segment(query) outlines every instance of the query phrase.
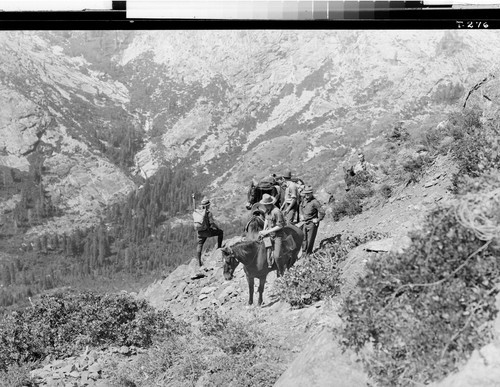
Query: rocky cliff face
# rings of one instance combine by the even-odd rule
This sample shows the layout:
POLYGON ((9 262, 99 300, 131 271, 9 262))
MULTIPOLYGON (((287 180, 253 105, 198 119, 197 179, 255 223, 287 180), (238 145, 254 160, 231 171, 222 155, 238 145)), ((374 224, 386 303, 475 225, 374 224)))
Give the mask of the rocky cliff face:
POLYGON ((132 174, 150 177, 164 163, 189 162, 208 186, 206 193, 214 197, 220 207, 237 209, 230 216, 241 216, 244 191, 251 178, 290 169, 324 194, 342 185, 342 165, 351 161, 357 149, 363 149, 369 160, 376 162, 384 156, 379 152, 382 135, 400 123, 409 129, 441 122, 449 110, 462 103, 468 91, 496 69, 496 51, 500 38, 496 31, 466 32, 416 31, 137 31, 126 33, 96 31, 91 33, 3 32, 0 36, 0 48, 3 60, 0 69, 2 110, 1 115, 0 164, 26 171, 29 167, 28 155, 36 148, 46 156, 43 179, 54 202, 78 217, 95 217, 104 204, 133 189, 132 174), (142 149, 134 155, 135 168, 129 171, 119 168, 99 150, 108 144, 98 135, 104 131, 117 130, 126 123, 134 126, 144 139, 142 149))
POLYGON ((2 107, 0 111, 0 165, 26 172, 30 170, 29 156, 36 152, 44 157, 42 181, 53 204, 59 208, 66 216, 56 219, 49 224, 31 230, 35 232, 64 232, 76 227, 84 227, 94 223, 99 212, 107 205, 130 191, 134 186, 129 177, 101 154, 91 142, 91 130, 101 130, 107 123, 101 121, 100 126, 85 117, 100 115, 111 106, 121 106, 129 101, 128 91, 123 84, 108 79, 98 72, 87 69, 89 65, 82 57, 72 58, 63 54, 61 48, 35 32, 2 32, 0 36, 0 50, 2 54, 2 63, 0 67, 0 102, 2 107))
POLYGON ((341 181, 341 165, 360 147, 373 159, 378 159, 377 146, 381 134, 400 122, 407 126, 434 125, 441 121, 447 111, 495 65, 494 55, 486 47, 498 40, 498 34, 461 34, 425 31, 406 32, 388 31, 353 32, 341 31, 223 31, 145 32, 138 35, 124 52, 119 63, 131 67, 147 60, 158 69, 158 78, 163 80, 152 91, 151 103, 146 107, 157 136, 150 132, 149 145, 136 161, 147 174, 153 173, 160 160, 189 157, 200 170, 212 176, 214 194, 235 206, 249 180, 272 171, 279 173, 289 168, 310 182, 330 191, 341 181))

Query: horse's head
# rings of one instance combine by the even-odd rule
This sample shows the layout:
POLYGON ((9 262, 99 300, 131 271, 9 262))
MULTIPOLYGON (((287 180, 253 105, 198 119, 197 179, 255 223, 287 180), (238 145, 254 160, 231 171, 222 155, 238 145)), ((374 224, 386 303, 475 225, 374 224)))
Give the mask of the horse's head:
POLYGON ((246 209, 249 210, 253 207, 252 206, 256 201, 256 183, 252 180, 251 184, 247 193, 247 198, 246 209))
POLYGON ((223 273, 224 277, 226 280, 230 280, 233 278, 234 272, 239 263, 239 262, 236 258, 233 250, 229 247, 225 247, 221 249, 222 253, 223 261, 223 273))

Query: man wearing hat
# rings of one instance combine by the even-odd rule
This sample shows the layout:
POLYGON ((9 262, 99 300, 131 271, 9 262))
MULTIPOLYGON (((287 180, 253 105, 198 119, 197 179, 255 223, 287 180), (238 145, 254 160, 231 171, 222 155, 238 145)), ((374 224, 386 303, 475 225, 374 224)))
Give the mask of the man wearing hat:
POLYGON ((210 210, 210 201, 208 198, 204 197, 201 202, 201 207, 204 212, 204 224, 206 224, 206 229, 198 231, 197 250, 197 256, 200 267, 202 263, 201 257, 204 244, 207 238, 217 236, 218 249, 222 247, 223 237, 223 230, 218 227, 214 221, 212 213, 210 210))
POLYGON ((306 186, 303 191, 304 197, 300 205, 300 209, 301 221, 303 222, 302 229, 304 233, 304 241, 302 247, 302 254, 311 254, 313 249, 319 223, 325 216, 325 211, 320 203, 313 195, 313 190, 312 186, 306 186))
POLYGON ((298 208, 298 188, 296 183, 291 180, 292 175, 290 171, 287 171, 283 176, 284 182, 285 187, 286 185, 285 194, 285 199, 281 207, 284 216, 287 223, 292 223, 296 216, 298 208))
POLYGON ((261 201, 259 203, 265 206, 265 221, 263 230, 259 232, 259 236, 266 237, 270 236, 272 244, 266 244, 266 240, 264 240, 267 252, 268 268, 272 268, 273 262, 273 254, 275 259, 280 256, 283 236, 282 228, 286 225, 284 217, 279 208, 275 207, 276 198, 268 194, 264 194, 261 201))

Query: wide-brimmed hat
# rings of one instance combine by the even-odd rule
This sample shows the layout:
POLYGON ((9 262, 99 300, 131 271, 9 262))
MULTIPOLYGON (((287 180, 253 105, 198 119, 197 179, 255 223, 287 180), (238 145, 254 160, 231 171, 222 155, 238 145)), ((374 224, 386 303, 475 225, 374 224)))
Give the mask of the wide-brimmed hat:
POLYGON ((275 204, 276 202, 276 198, 271 195, 267 194, 264 194, 262 197, 261 201, 258 203, 265 205, 275 204))
POLYGON ((206 197, 203 197, 202 202, 201 200, 201 205, 204 206, 206 206, 210 204, 210 200, 206 197))
POLYGON ((303 192, 303 194, 313 193, 313 189, 312 186, 308 185, 309 186, 306 186, 302 192, 303 192))
POLYGON ((283 176, 283 178, 287 179, 291 179, 292 174, 291 171, 287 171, 283 176))

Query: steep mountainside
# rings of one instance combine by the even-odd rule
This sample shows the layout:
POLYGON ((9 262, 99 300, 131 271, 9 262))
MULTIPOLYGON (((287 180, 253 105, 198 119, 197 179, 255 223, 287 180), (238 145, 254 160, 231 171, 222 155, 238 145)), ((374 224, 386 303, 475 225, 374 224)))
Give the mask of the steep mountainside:
MULTIPOLYGON (((392 345, 393 334, 412 312, 414 326, 397 332, 417 332, 429 322, 418 313, 429 310, 440 322, 434 342, 439 353, 455 357, 443 385, 455 385, 459 368, 474 380, 477 364, 484 375, 498 374, 498 309, 486 304, 475 307, 475 295, 457 302, 456 321, 439 308, 461 291, 488 290, 487 296, 498 295, 497 279, 481 274, 473 285, 453 288, 444 282, 468 277, 460 272, 476 253, 490 246, 494 252, 476 260, 491 277, 498 251, 491 239, 461 262, 467 243, 478 242, 470 229, 466 235, 455 207, 452 228, 440 217, 432 228, 442 234, 426 233, 423 220, 438 204, 454 204, 464 192, 481 190, 480 176, 498 198, 499 134, 497 121, 499 104, 497 54, 500 36, 496 31, 467 32, 417 31, 94 31, 0 32, 0 306, 11 306, 42 291, 63 285, 110 288, 136 290, 152 276, 163 277, 134 295, 189 322, 200 331, 169 346, 138 351, 130 347, 86 351, 80 357, 54 361, 48 356, 34 375, 48 383, 124 379, 151 386, 151 375, 173 371, 189 385, 211 385, 207 381, 234 370, 221 360, 206 368, 203 357, 213 359, 201 330, 214 330, 244 344, 241 334, 250 326, 268 334, 273 340, 260 339, 233 359, 241 359, 240 369, 265 376, 275 359, 280 368, 269 371, 280 386, 319 380, 318 385, 351 380, 353 386, 380 385, 352 352, 340 352, 338 329, 353 320, 369 330, 370 308, 353 309, 353 318, 345 317, 345 296, 361 288, 360 299, 368 302, 387 292, 390 302, 403 313, 383 315, 396 325, 378 343, 368 342, 363 350, 384 350, 383 339, 392 345), (223 280, 221 251, 208 248, 202 269, 191 259, 196 238, 190 221, 191 193, 211 196, 217 220, 236 221, 224 226, 226 243, 234 244, 246 218, 245 191, 250 179, 288 170, 314 185, 317 198, 324 202, 334 194, 318 233, 316 254, 298 260, 295 284, 304 279, 306 284, 286 300, 307 308, 293 310, 283 301, 287 288, 270 273, 263 308, 246 308, 247 285, 241 265, 233 282, 223 280), (385 283, 384 270, 367 277, 383 288, 370 294, 357 279, 376 263, 386 261, 388 251, 402 252, 393 262, 408 262, 407 269, 433 274, 420 283, 401 282, 396 273, 387 271, 396 284, 385 283), (357 151, 363 151, 371 168, 366 182, 360 178, 346 193, 342 167, 353 163, 357 151), (214 307, 228 317, 244 320, 243 329, 228 330, 218 317, 204 327, 203 315, 214 307), (465 341, 470 360, 464 368, 451 343, 465 341), (417 290, 405 299, 401 289, 443 287, 440 297, 417 290), (471 318, 484 307, 490 313, 477 330, 471 318), (477 344, 477 337, 488 339, 492 323, 496 339, 485 347, 477 344), (428 294, 428 303, 412 309, 412 302, 428 294), (321 301, 316 303, 313 286, 323 286, 321 301), (452 322, 465 321, 454 333, 452 322), (450 262, 457 263, 458 269, 444 267, 450 262), (417 238, 411 231, 425 231, 417 238), (467 327, 475 335, 464 336, 467 327), (122 287, 112 283, 119 277, 122 287), (481 176, 485 168, 492 174, 481 176)), ((411 341, 396 345, 395 359, 399 361, 404 347, 423 349, 411 341)), ((394 362, 379 367, 382 374, 403 368, 394 362)), ((469 385, 488 386, 482 378, 469 385)), ((31 348, 19 341, 20 351, 31 348)))
POLYGON ((188 157, 199 170, 207 174, 215 196, 223 198, 228 207, 240 208, 243 189, 252 177, 261 177, 270 172, 280 173, 287 169, 329 192, 341 183, 341 167, 360 147, 375 163, 384 157, 379 152, 381 135, 400 123, 409 129, 440 122, 449 108, 495 66, 495 55, 487 48, 498 39, 498 34, 457 34, 449 32, 343 31, 223 31, 143 32, 136 37, 124 52, 119 63, 134 69, 134 78, 140 79, 149 96, 142 108, 147 114, 148 143, 135 159, 144 174, 151 175, 162 160, 188 157), (146 68, 149 72, 147 77, 142 73, 145 63, 150 63, 146 68))
POLYGON ((98 146, 106 131, 121 125, 126 118, 133 124, 133 117, 128 115, 125 105, 129 103, 129 93, 125 86, 102 73, 88 69, 88 63, 81 57, 68 57, 62 53, 62 48, 33 32, 3 32, 0 36, 0 49, 2 53, 0 99, 2 104, 0 131, 1 165, 25 172, 30 171, 30 155, 37 155, 43 158, 41 173, 41 179, 52 202, 65 216, 53 225, 42 225, 43 231, 65 231, 62 225, 85 227, 96 222, 96 215, 107 205, 134 189, 131 179, 100 151, 98 146))
POLYGON ((216 206, 238 209, 233 215, 241 214, 242 195, 251 178, 289 169, 324 191, 333 192, 342 182, 341 166, 362 148, 370 161, 380 161, 380 136, 401 123, 409 129, 436 124, 457 100, 494 69, 496 55, 492 49, 500 38, 494 31, 475 33, 428 31, 141 31, 132 32, 96 31, 92 32, 3 32, 0 37, 3 61, 0 69, 2 82, 2 164, 28 171, 27 155, 38 145, 47 158, 42 179, 54 204, 68 214, 94 214, 116 194, 129 192, 133 187, 126 169, 117 169, 112 164, 128 168, 134 157, 135 173, 150 177, 164 163, 188 160, 215 197, 223 199, 216 206), (120 133, 131 134, 133 146, 126 147, 118 139, 120 133))
POLYGON ((2 262, 9 265, 19 257, 19 248, 45 254, 54 251, 62 258, 86 256, 87 262, 71 263, 88 274, 128 268, 131 275, 138 266, 156 272, 165 260, 174 262, 162 252, 186 251, 174 261, 189 259, 193 247, 190 220, 191 193, 210 196, 218 220, 234 224, 228 233, 234 233, 246 219, 246 189, 251 179, 288 170, 314 186, 318 198, 324 202, 344 192, 342 166, 352 164, 359 149, 363 151, 384 184, 394 166, 393 150, 411 161, 412 155, 397 147, 387 148, 387 137, 403 130, 418 139, 422 128, 436 128, 459 105, 495 101, 492 93, 484 88, 495 89, 496 53, 500 35, 494 31, 266 31, 35 31, 0 33, 0 103, 0 236, 9 248, 2 251, 2 262))

